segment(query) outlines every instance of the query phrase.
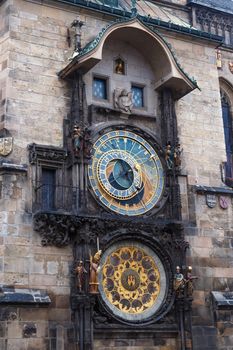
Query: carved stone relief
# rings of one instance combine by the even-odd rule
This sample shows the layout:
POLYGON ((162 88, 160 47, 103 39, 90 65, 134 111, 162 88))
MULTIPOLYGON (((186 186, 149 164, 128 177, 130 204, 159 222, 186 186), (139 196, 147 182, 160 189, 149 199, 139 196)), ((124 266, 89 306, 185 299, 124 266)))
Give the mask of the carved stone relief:
POLYGON ((132 112, 133 104, 132 92, 127 92, 127 90, 125 89, 116 88, 114 92, 114 106, 115 108, 120 110, 121 112, 130 114, 132 112))

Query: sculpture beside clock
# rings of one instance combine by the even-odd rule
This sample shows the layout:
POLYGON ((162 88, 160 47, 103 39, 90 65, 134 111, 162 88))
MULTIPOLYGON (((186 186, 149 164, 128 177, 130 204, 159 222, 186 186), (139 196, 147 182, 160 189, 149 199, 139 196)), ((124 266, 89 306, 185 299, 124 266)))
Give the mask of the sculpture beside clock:
POLYGON ((145 214, 157 206, 163 196, 165 179, 163 166, 158 154, 151 144, 140 135, 128 130, 117 130, 107 132, 99 137, 93 145, 93 153, 91 162, 88 168, 88 174, 91 187, 94 194, 98 201, 104 206, 115 213, 128 216, 137 216, 145 214))

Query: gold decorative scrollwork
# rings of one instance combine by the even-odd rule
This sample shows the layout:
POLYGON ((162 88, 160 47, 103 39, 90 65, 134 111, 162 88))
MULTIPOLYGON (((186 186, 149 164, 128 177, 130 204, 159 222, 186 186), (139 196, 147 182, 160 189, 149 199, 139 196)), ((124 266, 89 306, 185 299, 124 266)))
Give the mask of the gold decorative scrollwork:
POLYGON ((152 257, 141 248, 132 246, 118 248, 108 256, 102 269, 103 277, 102 283, 104 292, 109 302, 121 311, 130 314, 138 314, 142 313, 153 306, 155 303, 160 291, 160 274, 155 262, 152 257))

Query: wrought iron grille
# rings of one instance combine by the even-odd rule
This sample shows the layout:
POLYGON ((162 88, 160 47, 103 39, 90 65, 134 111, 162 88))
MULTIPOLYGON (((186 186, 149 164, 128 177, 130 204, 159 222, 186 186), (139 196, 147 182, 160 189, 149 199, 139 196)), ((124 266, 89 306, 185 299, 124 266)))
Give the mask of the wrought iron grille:
POLYGON ((78 189, 77 187, 68 186, 60 185, 55 185, 50 183, 36 182, 33 186, 34 194, 33 211, 60 211, 75 212, 78 207, 80 207, 80 200, 81 200, 78 189))

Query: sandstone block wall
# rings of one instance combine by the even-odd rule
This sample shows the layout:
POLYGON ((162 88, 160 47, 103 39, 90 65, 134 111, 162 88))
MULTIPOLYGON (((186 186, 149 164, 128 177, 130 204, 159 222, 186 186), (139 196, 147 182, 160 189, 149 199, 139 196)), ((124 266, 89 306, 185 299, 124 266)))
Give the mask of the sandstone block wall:
MULTIPOLYGON (((208 208, 205 201, 205 195, 194 193, 190 185, 224 186, 221 181, 219 167, 220 163, 226 159, 219 89, 219 76, 233 84, 233 77, 228 68, 228 63, 232 56, 231 52, 223 52, 223 70, 217 71, 215 63, 215 47, 205 41, 200 42, 182 37, 167 35, 167 39, 172 45, 180 62, 189 75, 196 78, 201 91, 196 90, 177 102, 177 114, 180 139, 183 150, 182 159, 182 202, 186 236, 191 245, 188 263, 194 266, 194 274, 200 276, 195 286, 194 301, 195 349, 213 349, 219 334, 219 349, 230 350, 232 337, 231 327, 227 326, 232 316, 223 316, 218 325, 214 324, 209 295, 211 290, 233 289, 232 268, 233 264, 232 241, 233 237, 232 220, 232 200, 228 195, 230 204, 227 210, 220 209, 218 202, 214 209, 208 208), (208 341, 204 340, 208 334, 208 341)), ((8 129, 14 138, 14 148, 12 153, 7 159, 18 164, 28 163, 27 145, 32 142, 57 146, 63 146, 63 122, 70 110, 70 83, 58 79, 57 73, 66 63, 72 52, 67 42, 67 28, 77 15, 76 8, 61 5, 55 6, 18 0, 11 0, 1 5, 0 18, 0 126, 8 129)), ((0 349, 34 349, 61 349, 65 346, 71 350, 73 333, 69 308, 69 280, 72 257, 71 248, 42 247, 39 236, 32 227, 30 167, 28 173, 22 174, 2 173, 0 180, 1 187, 0 220, 0 283, 25 287, 46 289, 53 302, 48 309, 33 309, 9 308, 0 314, 0 349), (36 324, 36 330, 27 339, 24 330, 27 324, 36 324)), ((106 17, 78 9, 78 14, 85 23, 82 40, 84 44, 92 40, 108 21, 106 17)), ((157 344, 155 340, 148 341, 148 349, 175 349, 175 339, 157 344)), ((107 345, 121 348, 140 349, 140 342, 131 343, 126 339, 124 343, 107 345)), ((96 341, 96 349, 103 349, 102 344, 96 341)), ((174 1, 172 2, 185 5, 186 1, 174 1)), ((187 11, 182 18, 187 19, 187 11)))

